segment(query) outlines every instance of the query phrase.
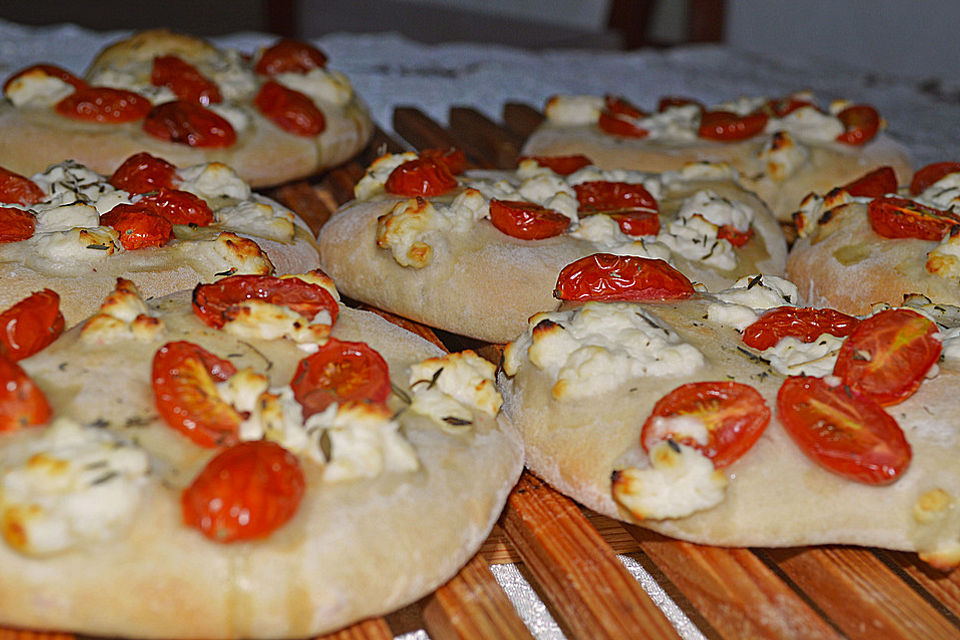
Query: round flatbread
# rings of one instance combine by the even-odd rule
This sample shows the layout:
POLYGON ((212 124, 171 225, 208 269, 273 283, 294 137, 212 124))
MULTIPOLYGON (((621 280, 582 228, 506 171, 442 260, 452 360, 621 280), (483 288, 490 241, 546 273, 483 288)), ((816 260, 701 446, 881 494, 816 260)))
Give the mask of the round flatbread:
MULTIPOLYGON (((91 86, 131 90, 153 105, 153 111, 127 122, 101 122, 65 117, 56 106, 76 89, 51 70, 35 69, 4 86, 6 99, 0 102, 0 166, 28 176, 68 157, 102 173, 111 174, 124 159, 143 150, 183 166, 218 160, 231 166, 254 187, 274 185, 313 174, 346 161, 363 148, 373 131, 369 115, 343 74, 325 69, 325 61, 260 74, 255 69, 266 52, 260 50, 249 61, 238 51, 221 50, 200 39, 162 30, 144 31, 108 47, 94 59, 82 80, 91 86), (206 116, 194 116, 193 120, 165 121, 163 139, 143 128, 149 119, 165 120, 156 115, 158 106, 183 99, 181 93, 201 102, 195 107, 225 120, 236 139, 212 144, 196 141, 206 116), (320 110, 323 130, 296 130, 264 115, 256 100, 265 85, 272 82, 281 85, 276 105, 309 103, 301 111, 320 110), (172 55, 186 63, 218 90, 219 102, 206 97, 194 98, 174 80, 156 80, 171 83, 175 89, 151 83, 156 59, 172 55), (280 102, 291 91, 299 93, 299 97, 280 102)), ((178 67, 172 74, 181 79, 187 73, 178 67)))

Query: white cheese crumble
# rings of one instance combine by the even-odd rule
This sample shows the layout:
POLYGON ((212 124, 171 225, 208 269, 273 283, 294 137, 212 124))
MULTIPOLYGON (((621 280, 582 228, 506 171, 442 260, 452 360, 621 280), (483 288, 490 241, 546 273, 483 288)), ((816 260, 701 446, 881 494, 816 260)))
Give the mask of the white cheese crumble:
POLYGON ((204 281, 209 281, 218 276, 241 274, 266 275, 273 271, 273 266, 268 257, 253 240, 248 239, 231 232, 222 232, 212 242, 208 240, 185 241, 175 245, 175 249, 187 263, 203 276, 204 281))
POLYGON ((960 209, 960 172, 955 172, 946 175, 936 182, 927 187, 922 193, 915 197, 917 201, 932 207, 945 210, 954 209, 960 209))
POLYGON ((784 130, 796 137, 804 140, 824 142, 831 142, 844 132, 845 128, 835 115, 822 112, 811 105, 798 108, 781 118, 771 118, 766 130, 784 130))
POLYGON ((126 191, 114 188, 103 176, 72 160, 50 166, 46 171, 31 175, 32 181, 48 196, 43 202, 30 207, 39 214, 44 210, 79 203, 90 205, 102 214, 123 203, 130 203, 129 195, 126 191))
POLYGON ((945 235, 939 244, 927 254, 927 260, 925 264, 926 271, 946 279, 955 281, 960 279, 960 234, 955 235, 951 232, 945 235))
POLYGON ((768 360, 775 370, 786 376, 804 375, 818 377, 822 377, 832 374, 839 351, 845 339, 824 332, 812 342, 806 344, 799 339, 791 336, 783 337, 773 346, 760 352, 762 357, 768 360))
POLYGON ((502 397, 496 387, 494 378, 496 367, 472 351, 468 350, 425 360, 411 365, 409 381, 413 396, 409 410, 429 417, 442 426, 447 427, 463 426, 464 421, 473 422, 470 410, 464 411, 464 407, 478 410, 495 417, 502 403, 502 397), (444 396, 454 401, 450 403, 444 396))
POLYGON ((75 86, 57 77, 48 74, 41 69, 37 68, 23 74, 11 82, 6 88, 5 95, 15 107, 19 108, 52 106, 75 91, 75 86))
POLYGON ((232 198, 238 200, 248 200, 251 196, 251 190, 248 184, 230 167, 220 162, 210 162, 190 166, 178 169, 177 173, 180 179, 180 183, 177 188, 194 194, 206 200, 215 200, 225 198, 232 198))
POLYGON ((773 134, 764 144, 758 152, 758 158, 766 167, 766 172, 774 181, 782 181, 793 175, 809 162, 810 154, 808 147, 795 141, 793 137, 786 131, 778 131, 773 134))
POLYGON ((252 200, 246 200, 236 205, 224 207, 216 210, 215 217, 218 224, 238 232, 256 236, 262 238, 279 242, 292 242, 296 231, 292 216, 288 211, 276 207, 266 202, 260 202, 252 200))
POLYGON ((384 193, 384 185, 392 171, 405 162, 418 158, 416 152, 405 152, 398 154, 386 154, 376 159, 367 169, 364 175, 357 183, 354 188, 354 194, 357 200, 364 200, 384 193))
POLYGON ((151 314, 139 291, 132 281, 118 277, 116 287, 106 298, 99 311, 85 322, 81 331, 81 340, 90 343, 112 343, 122 340, 132 339, 143 342, 153 341, 166 330, 163 320, 151 314))
POLYGON ((287 72, 274 75, 273 79, 282 85, 305 95, 315 102, 323 102, 341 106, 347 104, 353 96, 353 89, 347 77, 341 73, 329 71, 316 67, 304 73, 287 72))
POLYGON ((595 124, 604 108, 604 99, 598 96, 584 95, 558 95, 549 99, 545 107, 545 114, 548 120, 552 123, 564 126, 574 126, 595 124))
POLYGON ((224 324, 223 330, 242 339, 254 339, 272 340, 286 338, 298 344, 316 344, 324 342, 329 335, 333 322, 330 312, 324 309, 319 311, 312 319, 308 319, 288 307, 260 300, 252 299, 239 302, 235 305, 236 311, 232 318, 224 324))
POLYGON ((776 276, 759 274, 741 277, 732 287, 715 293, 716 302, 709 303, 707 310, 707 316, 709 320, 741 331, 758 319, 762 311, 776 307, 798 304, 799 290, 795 284, 785 279, 776 276))

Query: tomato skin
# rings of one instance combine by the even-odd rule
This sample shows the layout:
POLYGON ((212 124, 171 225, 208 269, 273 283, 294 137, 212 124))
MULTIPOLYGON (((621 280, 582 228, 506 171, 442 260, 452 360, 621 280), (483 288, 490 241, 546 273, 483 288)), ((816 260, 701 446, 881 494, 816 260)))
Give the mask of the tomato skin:
POLYGON ((216 84, 204 75, 193 65, 174 55, 165 55, 154 58, 150 82, 155 86, 169 88, 179 99, 200 104, 205 106, 222 101, 222 96, 216 84))
POLYGON ((235 367, 228 361, 218 357, 198 345, 185 341, 165 343, 155 354, 152 365, 152 385, 158 412, 168 425, 186 436, 197 445, 209 448, 233 444, 237 439, 241 416, 216 393, 215 382, 223 382, 236 373, 235 367))
POLYGON ((254 100, 255 104, 264 116, 286 132, 300 136, 308 137, 318 135, 326 129, 326 123, 324 114, 310 98, 302 93, 286 87, 274 81, 268 81, 261 88, 254 100))
POLYGON ((0 167, 0 202, 27 206, 41 202, 47 197, 37 184, 28 178, 0 167))
POLYGON ((141 151, 129 157, 115 170, 109 181, 112 186, 125 190, 132 194, 146 193, 163 188, 172 189, 177 178, 177 167, 163 159, 141 151))
POLYGON ((878 404, 869 398, 849 391, 844 385, 830 386, 822 378, 795 376, 786 379, 780 388, 777 399, 778 416, 786 431, 804 454, 825 469, 849 480, 872 485, 884 485, 894 481, 906 470, 912 457, 911 448, 897 422, 878 404))
POLYGON ((942 350, 942 342, 937 338, 938 327, 923 315, 908 309, 888 309, 863 320, 847 338, 839 352, 833 373, 856 394, 867 396, 881 405, 886 406, 901 402, 914 393, 930 369, 938 360, 942 350))
POLYGON ((825 332, 838 337, 848 336, 860 323, 859 319, 832 309, 803 307, 781 306, 766 311, 753 323, 744 329, 742 336, 745 345, 761 351, 774 346, 784 337, 794 337, 804 343, 812 342, 825 332))
POLYGON ((39 70, 48 75, 59 79, 71 85, 77 90, 86 88, 89 86, 85 81, 66 70, 60 67, 49 64, 36 64, 21 70, 10 76, 5 82, 3 86, 3 91, 6 92, 12 83, 18 78, 35 70, 39 70))
POLYGON ((492 225, 506 235, 525 240, 538 240, 553 237, 561 234, 566 231, 570 223, 570 219, 556 211, 531 202, 491 199, 489 206, 489 214, 492 225))
POLYGON ((788 96, 784 98, 769 99, 763 108, 775 117, 781 118, 803 107, 814 106, 812 102, 803 99, 799 99, 793 96, 788 96))
POLYGON ((868 207, 868 216, 872 230, 884 238, 910 238, 939 241, 948 233, 954 225, 960 224, 960 217, 951 212, 937 209, 907 199, 894 196, 884 196, 871 201, 868 207))
POLYGON ((686 383, 669 392, 655 404, 650 415, 644 423, 641 434, 641 444, 648 453, 656 444, 667 439, 693 447, 712 460, 716 468, 723 468, 733 463, 748 451, 765 431, 770 419, 770 410, 760 394, 752 386, 730 381, 686 383), (691 437, 683 437, 657 428, 657 418, 669 418, 687 416, 697 418, 703 423, 709 434, 708 442, 701 443, 691 437))
POLYGON ((574 188, 579 205, 578 210, 582 213, 608 213, 619 225, 622 232, 630 236, 656 235, 660 229, 660 224, 657 200, 641 185, 621 182, 599 181, 590 181, 575 185, 574 188))
POLYGON ((326 55, 319 49, 305 42, 292 39, 282 39, 263 51, 255 66, 255 71, 260 74, 271 76, 286 72, 299 73, 305 73, 314 68, 324 68, 327 61, 326 55))
POLYGON ((181 100, 177 100, 158 105, 152 108, 146 116, 142 129, 150 135, 162 140, 198 148, 223 148, 231 146, 236 142, 236 132, 231 124, 224 118, 201 105, 181 100))
POLYGON ((36 216, 30 212, 15 208, 9 207, 0 207, 0 244, 10 242, 16 242, 28 239, 34 235, 36 224, 36 216))
POLYGON ((867 197, 876 198, 891 193, 896 193, 898 188, 896 173, 891 166, 882 166, 866 174, 842 187, 849 195, 856 197, 867 197))
POLYGON ((698 134, 702 138, 719 141, 731 141, 748 139, 762 132, 766 126, 769 118, 765 113, 756 112, 741 116, 732 112, 719 110, 717 111, 707 111, 702 114, 698 134))
POLYGON ((14 431, 24 428, 45 424, 52 416, 52 410, 43 392, 23 370, 19 365, 0 353, 0 433, 14 431))
POLYGON ((283 278, 261 275, 234 275, 219 280, 213 283, 197 285, 193 291, 192 302, 194 313, 207 325, 218 329, 237 316, 239 303, 249 300, 257 300, 284 306, 311 321, 322 309, 328 311, 331 317, 331 324, 335 321, 339 311, 339 306, 331 294, 321 286, 295 278, 283 278))
POLYGON ((171 189, 161 188, 154 192, 148 193, 136 198, 134 204, 152 211, 172 224, 204 226, 209 226, 215 222, 214 215, 208 204, 200 197, 186 191, 171 189))
POLYGON ((600 113, 597 124, 600 129, 606 133, 622 137, 639 139, 647 137, 650 134, 648 130, 620 117, 611 114, 606 111, 600 113))
POLYGON ((724 239, 731 243, 734 247, 741 247, 747 244, 753 236, 753 228, 748 228, 747 232, 741 232, 731 225, 720 225, 717 234, 718 239, 724 239))
POLYGON ((100 224, 114 228, 119 234, 119 239, 125 250, 134 250, 149 247, 162 247, 168 242, 172 233, 172 223, 147 207, 131 204, 119 204, 109 211, 100 216, 100 224))
POLYGON ((420 196, 427 197, 439 196, 455 188, 458 184, 457 180, 445 164, 431 158, 417 158, 403 163, 394 169, 388 177, 385 183, 385 190, 390 194, 412 197, 420 196))
POLYGON ((880 126, 880 118, 878 112, 873 107, 868 105, 859 104, 847 107, 841 111, 837 115, 846 130, 837 136, 836 141, 846 144, 857 146, 864 144, 874 138, 880 126))
POLYGON ((15 362, 28 357, 42 350, 62 334, 66 322, 59 308, 60 296, 52 289, 45 289, 34 293, 15 304, 0 314, 0 354, 15 362))
POLYGON ((569 175, 584 167, 592 165, 592 161, 586 156, 582 154, 574 154, 576 155, 553 156, 523 156, 519 160, 531 159, 541 166, 548 168, 559 175, 569 175))
POLYGON ((110 124, 128 123, 144 119, 151 110, 151 103, 145 98, 131 91, 106 87, 84 87, 65 97, 55 105, 55 110, 63 116, 83 121, 110 124))
POLYGON ((919 195, 930 186, 951 173, 960 172, 960 162, 940 162, 927 165, 917 171, 912 178, 909 190, 912 195, 919 195))
POLYGON ((422 150, 418 153, 418 158, 431 159, 445 166, 450 172, 454 176, 461 174, 466 170, 467 164, 466 157, 463 151, 458 148, 451 147, 446 149, 430 148, 422 150))
POLYGON ((302 405, 304 419, 327 408, 330 404, 357 401, 381 404, 386 402, 391 390, 388 364, 377 351, 365 343, 341 341, 331 337, 317 352, 301 360, 294 374, 291 384, 295 399, 302 405))
POLYGON ((605 253, 596 253, 566 265, 559 274, 554 294, 555 298, 562 300, 591 301, 665 301, 686 299, 693 295, 694 289, 690 280, 663 260, 605 253))
POLYGON ((181 493, 181 505, 184 524, 197 529, 208 538, 221 544, 266 537, 290 520, 296 513, 306 489, 306 481, 298 457, 272 441, 260 440, 239 443, 223 450, 211 459, 190 485, 181 493))
POLYGON ((605 111, 609 114, 615 116, 624 116, 628 118, 635 119, 646 117, 646 113, 624 98, 608 94, 604 98, 605 111))

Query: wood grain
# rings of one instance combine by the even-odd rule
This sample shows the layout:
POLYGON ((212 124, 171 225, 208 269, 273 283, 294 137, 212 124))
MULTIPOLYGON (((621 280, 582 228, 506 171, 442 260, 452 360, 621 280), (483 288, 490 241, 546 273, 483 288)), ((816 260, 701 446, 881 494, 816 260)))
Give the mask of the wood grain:
POLYGON ((374 618, 365 620, 328 635, 320 636, 315 640, 393 640, 394 634, 384 619, 380 618, 374 618))
POLYGON ((501 127, 474 109, 466 107, 452 107, 449 114, 450 128, 461 143, 470 146, 493 168, 502 169, 511 169, 516 167, 523 138, 514 133, 501 127))
POLYGON ((505 127, 512 132, 525 140, 530 136, 533 132, 545 119, 544 115, 539 111, 526 104, 518 103, 506 103, 503 109, 503 116, 505 127))

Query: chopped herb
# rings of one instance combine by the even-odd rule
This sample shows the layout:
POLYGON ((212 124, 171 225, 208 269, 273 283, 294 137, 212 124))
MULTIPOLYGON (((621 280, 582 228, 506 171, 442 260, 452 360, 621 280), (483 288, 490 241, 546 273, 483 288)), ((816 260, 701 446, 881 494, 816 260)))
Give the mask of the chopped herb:
POLYGON ((769 365, 770 361, 740 346, 737 346, 737 350, 754 362, 762 364, 769 365))
POLYGON ((762 282, 762 274, 757 274, 754 278, 750 280, 746 289, 749 290, 762 282))
POLYGON ((666 441, 668 445, 675 453, 680 454, 681 450, 678 443, 677 443, 671 438, 667 438, 666 441))
POLYGON ((97 428, 104 428, 110 425, 110 422, 103 418, 99 418, 93 422, 89 424, 90 427, 97 428))
POLYGON ((225 271, 213 274, 217 277, 220 277, 233 275, 238 270, 234 267, 233 267, 225 271))
POLYGON ((391 381, 391 388, 394 393, 406 404, 411 404, 411 399, 409 395, 402 389, 396 385, 391 381))
POLYGON ((90 244, 86 246, 87 249, 100 250, 108 250, 113 246, 106 244, 90 244))
POLYGON ((94 485, 98 485, 103 484, 115 478, 120 474, 114 471, 110 471, 94 480, 91 484, 94 485))
POLYGON ((472 420, 467 420, 453 416, 447 416, 443 418, 443 421, 451 425, 458 426, 464 426, 472 424, 472 420))

